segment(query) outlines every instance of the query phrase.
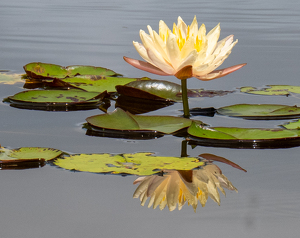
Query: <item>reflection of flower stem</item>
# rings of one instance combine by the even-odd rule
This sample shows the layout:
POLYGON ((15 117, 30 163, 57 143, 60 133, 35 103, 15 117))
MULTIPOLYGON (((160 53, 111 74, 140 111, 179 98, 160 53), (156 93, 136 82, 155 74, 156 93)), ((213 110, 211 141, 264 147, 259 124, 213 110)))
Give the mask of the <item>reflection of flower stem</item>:
POLYGON ((184 112, 184 116, 185 118, 189 118, 190 117, 189 108, 188 102, 187 89, 187 79, 181 79, 181 84, 182 94, 183 108, 184 112))
POLYGON ((181 157, 187 157, 188 156, 187 153, 187 140, 183 140, 182 142, 181 149, 181 157))

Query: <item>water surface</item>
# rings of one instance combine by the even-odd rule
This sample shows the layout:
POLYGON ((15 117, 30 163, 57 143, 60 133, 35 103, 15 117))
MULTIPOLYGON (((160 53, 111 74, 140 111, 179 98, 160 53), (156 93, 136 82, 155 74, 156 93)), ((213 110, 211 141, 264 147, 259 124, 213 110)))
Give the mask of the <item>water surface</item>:
MULTIPOLYGON (((197 146, 193 150, 189 145, 188 154, 193 157, 203 153, 209 153, 224 157, 247 169, 247 174, 224 164, 217 164, 238 190, 238 194, 228 191, 226 197, 221 195, 221 207, 210 199, 204 208, 199 205, 196 213, 186 204, 181 211, 169 212, 167 208, 162 211, 141 207, 138 199, 131 199, 136 186, 132 184, 137 176, 120 176, 70 172, 48 165, 38 169, 1 171, 0 198, 3 203, 0 209, 0 233, 2 238, 57 237, 151 237, 155 236, 172 237, 192 236, 223 237, 298 237, 300 212, 299 157, 300 147, 285 149, 233 149, 197 146)), ((172 1, 130 1, 125 4, 121 1, 34 1, 2 0, 0 4, 0 69, 6 69, 16 73, 22 73, 24 64, 36 61, 58 64, 65 66, 77 64, 103 66, 129 77, 149 77, 177 82, 175 78, 154 77, 130 66, 123 61, 122 56, 140 58, 132 45, 133 40, 139 41, 138 31, 150 25, 157 31, 159 19, 163 19, 169 26, 180 16, 189 24, 195 15, 209 30, 221 21, 221 38, 233 33, 239 41, 229 58, 224 62, 224 67, 246 62, 247 66, 229 76, 208 82, 201 82, 195 79, 188 80, 188 88, 198 88, 232 90, 242 86, 260 87, 270 84, 298 85, 300 52, 299 43, 300 6, 297 1, 172 1)), ((182 138, 167 136, 153 140, 132 140, 94 137, 85 135, 86 131, 81 128, 87 117, 103 112, 98 110, 67 112, 52 112, 16 109, 0 102, 0 125, 1 145, 10 148, 30 146, 50 147, 73 153, 132 153, 140 151, 154 152, 162 156, 180 156, 182 138)), ((272 103, 298 105, 299 97, 259 97, 241 94, 232 94, 224 97, 190 99, 190 107, 219 107, 237 103, 272 103)), ((249 121, 218 116, 211 118, 197 116, 196 118, 214 126, 275 127, 287 121, 249 121)), ((1 85, 0 90, 1 99, 21 91, 23 84, 1 85)), ((180 115, 181 104, 176 104, 170 107, 149 113, 149 115, 180 115)), ((113 104, 109 111, 115 109, 113 104)))

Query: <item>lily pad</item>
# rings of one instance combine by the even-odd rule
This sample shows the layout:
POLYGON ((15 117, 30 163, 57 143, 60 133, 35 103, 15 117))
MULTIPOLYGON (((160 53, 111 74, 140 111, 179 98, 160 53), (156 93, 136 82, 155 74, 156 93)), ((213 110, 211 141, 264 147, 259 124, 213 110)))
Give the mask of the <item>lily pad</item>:
POLYGON ((123 86, 116 86, 116 89, 119 94, 126 96, 136 97, 145 99, 158 100, 177 101, 181 101, 181 95, 178 96, 179 93, 181 93, 181 86, 177 84, 170 82, 162 80, 150 80, 148 81, 135 81, 127 84, 123 86))
POLYGON ((9 100, 14 101, 30 103, 49 103, 64 104, 68 103, 72 104, 89 103, 94 103, 99 101, 98 97, 100 94, 96 92, 85 92, 81 90, 72 89, 70 90, 35 90, 25 91, 18 93, 13 96, 8 97, 9 100))
POLYGON ((282 125, 282 127, 286 128, 287 129, 300 129, 300 120, 298 120, 296 121, 287 123, 287 124, 282 125))
POLYGON ((150 80, 147 78, 140 78, 142 79, 135 78, 115 77, 105 77, 107 76, 99 77, 92 77, 94 78, 85 77, 79 76, 81 77, 75 77, 62 79, 62 81, 74 87, 82 89, 89 92, 101 92, 105 91, 110 92, 116 92, 116 88, 114 88, 118 85, 124 85, 129 83, 133 81, 150 80))
POLYGON ((182 158, 174 157, 168 157, 154 156, 153 153, 147 153, 141 152, 143 153, 112 155, 114 154, 87 154, 71 155, 62 159, 60 158, 54 161, 54 164, 62 168, 69 170, 82 171, 86 172, 99 173, 128 174, 141 175, 150 175, 155 174, 165 169, 190 170, 198 167, 205 164, 199 158, 187 157, 182 158))
POLYGON ((116 76, 120 75, 113 71, 105 68, 92 66, 75 65, 64 67, 59 65, 37 62, 34 62, 27 64, 23 67, 28 76, 35 79, 48 79, 59 78, 74 77, 78 75, 87 75, 108 76, 116 76))
POLYGON ((62 151, 50 148, 34 147, 22 147, 18 149, 12 149, 12 150, 4 148, 0 148, 0 163, 9 163, 24 162, 35 161, 39 160, 48 161, 53 159, 59 156, 63 153, 62 151))
POLYGON ((24 82, 23 75, 19 74, 14 74, 2 72, 0 72, 0 83, 7 84, 13 84, 21 82, 25 83, 24 82))
POLYGON ((300 130, 290 130, 278 128, 274 129, 249 128, 225 127, 212 127, 214 128, 209 127, 201 126, 194 123, 188 128, 188 133, 193 136, 201 138, 219 140, 231 140, 246 141, 244 142, 251 141, 257 141, 255 142, 270 140, 284 140, 290 138, 299 138, 300 134, 300 130))
POLYGON ((242 92, 249 93, 249 94, 266 95, 282 95, 287 96, 291 94, 289 93, 300 93, 300 86, 282 85, 267 85, 269 88, 258 89, 254 87, 243 87, 239 90, 242 92))
POLYGON ((220 114, 235 117, 242 117, 248 119, 276 119, 291 118, 298 117, 300 114, 300 108, 296 106, 279 105, 273 104, 236 104, 234 105, 218 108, 217 111, 220 114))
MULTIPOLYGON (((143 131, 156 131, 168 134, 170 134, 182 129, 191 126, 192 120, 184 118, 168 116, 144 116, 134 115, 128 112, 126 112, 119 108, 118 108, 111 113, 110 113, 88 117, 86 120, 89 124, 95 127, 108 129, 115 130, 143 131)), ((198 123, 203 123, 199 121, 198 123)))

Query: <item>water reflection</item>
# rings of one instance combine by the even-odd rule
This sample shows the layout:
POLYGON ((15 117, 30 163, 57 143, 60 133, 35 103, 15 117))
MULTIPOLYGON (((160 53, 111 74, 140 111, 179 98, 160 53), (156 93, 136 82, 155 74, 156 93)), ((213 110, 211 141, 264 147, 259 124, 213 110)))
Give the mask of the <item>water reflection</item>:
POLYGON ((242 170, 246 172, 247 171, 238 165, 224 158, 210 154, 202 154, 201 156, 206 164, 195 170, 165 170, 158 174, 142 177, 140 177, 134 181, 134 184, 139 184, 133 195, 133 198, 139 198, 143 207, 150 196, 148 207, 149 209, 152 205, 154 209, 157 207, 162 211, 167 205, 170 211, 175 210, 178 204, 178 210, 181 210, 184 204, 187 203, 192 206, 195 212, 199 201, 203 208, 204 207, 209 197, 219 205, 220 205, 220 195, 218 191, 219 190, 226 196, 225 188, 229 190, 238 192, 238 191, 223 173, 221 169, 215 164, 213 164, 213 160, 214 160, 229 164, 234 167, 242 170))

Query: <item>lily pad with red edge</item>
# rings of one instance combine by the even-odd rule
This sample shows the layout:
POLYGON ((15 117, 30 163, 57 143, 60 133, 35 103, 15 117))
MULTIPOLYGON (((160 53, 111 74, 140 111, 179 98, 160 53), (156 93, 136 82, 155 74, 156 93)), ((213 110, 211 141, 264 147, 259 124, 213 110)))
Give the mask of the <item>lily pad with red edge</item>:
POLYGON ((87 75, 108 76, 117 76, 121 75, 113 71, 112 70, 101 67, 90 66, 78 65, 67 66, 65 67, 58 65, 39 62, 34 62, 27 64, 23 67, 28 76, 35 79, 49 79, 60 78, 60 79, 68 77, 74 77, 78 75, 87 75))
MULTIPOLYGON (((161 132, 166 134, 170 134, 180 130, 188 127, 192 124, 193 120, 188 119, 184 118, 169 116, 146 116, 134 115, 128 112, 126 112, 119 108, 118 108, 111 113, 110 113, 88 117, 86 120, 90 125, 97 128, 101 128, 113 130, 128 131, 154 131, 161 132)), ((202 124, 201 120, 196 123, 202 124)))
POLYGON ((79 171, 95 173, 129 174, 140 175, 150 175, 159 173, 162 170, 172 169, 183 170, 190 170, 205 165, 199 158, 193 157, 168 157, 156 156, 152 153, 146 152, 139 152, 141 153, 127 154, 85 154, 71 155, 67 157, 58 159, 54 161, 54 164, 62 168, 73 171, 79 171))
POLYGON ((43 160, 44 161, 48 161, 53 159, 61 155, 63 152, 59 150, 51 148, 33 147, 23 147, 16 149, 12 149, 12 150, 1 147, 0 150, 0 163, 4 164, 5 163, 17 163, 43 160))
POLYGON ((209 127, 198 125, 194 123, 188 128, 188 133, 191 137, 192 145, 193 143, 206 146, 215 146, 241 148, 285 148, 297 146, 300 146, 300 130, 291 130, 279 128, 248 128, 226 127, 209 127))
POLYGON ((300 113, 300 107, 294 106, 283 105, 271 104, 236 104, 234 105, 228 106, 217 109, 217 113, 228 116, 237 117, 241 117, 247 119, 265 120, 278 119, 282 119, 299 117, 300 113))

